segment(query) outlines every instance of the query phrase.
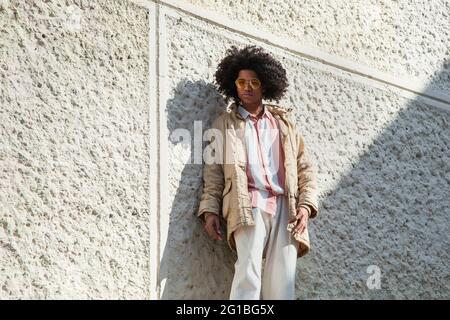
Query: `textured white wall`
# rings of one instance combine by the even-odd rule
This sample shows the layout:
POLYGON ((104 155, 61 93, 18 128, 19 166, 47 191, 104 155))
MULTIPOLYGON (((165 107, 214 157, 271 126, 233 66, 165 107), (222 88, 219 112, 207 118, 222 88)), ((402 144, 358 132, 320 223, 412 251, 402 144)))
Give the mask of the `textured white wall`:
POLYGON ((446 0, 358 0, 338 1, 292 0, 288 1, 274 0, 243 0, 239 1, 219 0, 186 0, 188 2, 238 21, 255 26, 259 29, 266 30, 277 35, 290 37, 300 43, 315 46, 323 50, 402 77, 412 77, 430 83, 430 88, 450 92, 450 2, 446 0))
POLYGON ((0 241, 0 298, 154 298, 158 285, 149 281, 159 276, 161 299, 227 299, 230 288, 235 258, 225 243, 210 242, 195 215, 202 187, 201 165, 190 163, 191 148, 170 138, 177 128, 187 129, 194 137, 194 121, 202 121, 203 132, 225 105, 212 85, 214 70, 229 45, 259 44, 275 55, 287 69, 291 87, 281 104, 296 107, 295 115, 319 168, 320 194, 320 216, 311 225, 312 252, 298 261, 297 297, 301 299, 336 298, 449 298, 450 139, 448 101, 443 101, 437 109, 434 102, 420 97, 405 98, 405 90, 356 75, 359 70, 343 71, 238 32, 240 20, 278 37, 291 37, 303 45, 310 45, 392 75, 428 81, 428 88, 448 95, 450 43, 448 25, 449 2, 373 2, 366 6, 358 3, 286 1, 176 1, 225 15, 236 22, 235 30, 176 9, 166 0, 155 6, 151 0, 32 1, 0 1, 0 241), (381 290, 369 290, 366 284, 370 264, 381 268, 381 290), (371 7, 382 21, 369 19, 371 7))
MULTIPOLYGON (((295 107, 297 119, 319 168, 319 179, 321 187, 321 214, 311 227, 313 251, 298 263, 297 295, 299 299, 342 298, 449 298, 448 266, 450 197, 450 147, 449 112, 426 104, 418 99, 404 99, 401 91, 390 85, 384 85, 305 59, 189 16, 169 10, 164 25, 167 72, 165 86, 169 100, 163 108, 167 117, 168 137, 178 128, 187 128, 194 137, 194 121, 203 120, 203 131, 217 114, 217 109, 226 107, 211 85, 216 64, 230 45, 258 44, 271 51, 283 64, 288 71, 290 82, 289 92, 281 104, 295 107), (368 277, 367 268, 372 265, 379 267, 381 274, 381 290, 369 290, 366 284, 368 277)), ((196 211, 201 190, 201 166, 189 163, 192 150, 175 141, 169 141, 169 162, 167 167, 170 189, 166 192, 169 218, 168 239, 162 259, 165 283, 162 298, 227 298, 232 278, 234 258, 225 243, 215 244, 207 238, 199 222, 192 218, 196 211)))
POLYGON ((148 123, 148 11, 127 1, 56 1, 3 1, 0 10, 0 210, 0 298, 107 298, 145 298, 149 296, 149 251, 148 170, 149 166, 148 123))

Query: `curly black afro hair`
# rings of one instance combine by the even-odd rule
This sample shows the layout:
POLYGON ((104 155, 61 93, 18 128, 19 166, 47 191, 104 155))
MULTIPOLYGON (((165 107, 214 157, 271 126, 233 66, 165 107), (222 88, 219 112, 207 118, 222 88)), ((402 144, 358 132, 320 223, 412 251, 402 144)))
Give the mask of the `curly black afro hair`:
POLYGON ((277 102, 282 98, 288 86, 286 71, 281 64, 261 48, 250 45, 238 50, 234 45, 226 51, 226 56, 221 60, 215 73, 215 79, 218 87, 218 91, 224 95, 227 103, 232 98, 236 104, 240 102, 235 84, 235 81, 241 69, 249 69, 255 71, 261 82, 263 91, 261 96, 266 100, 274 100, 277 102))

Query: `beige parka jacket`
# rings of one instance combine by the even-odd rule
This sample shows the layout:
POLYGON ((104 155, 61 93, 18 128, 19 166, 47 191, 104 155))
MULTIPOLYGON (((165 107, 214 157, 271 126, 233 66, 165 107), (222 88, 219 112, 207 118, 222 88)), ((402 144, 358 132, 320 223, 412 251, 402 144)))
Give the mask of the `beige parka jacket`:
MULTIPOLYGON (((204 221, 204 213, 209 212, 219 215, 226 221, 227 241, 231 249, 236 253, 236 246, 234 241, 233 232, 242 227, 254 226, 250 196, 248 190, 246 170, 247 156, 244 135, 245 121, 237 111, 237 106, 234 102, 213 123, 212 127, 217 134, 214 138, 216 152, 221 153, 220 160, 215 163, 205 164, 203 170, 203 190, 197 215, 204 221)), ((288 117, 293 108, 285 109, 275 105, 264 104, 279 122, 280 133, 285 161, 285 192, 289 205, 289 219, 295 218, 297 209, 301 206, 307 206, 310 210, 310 218, 316 217, 318 212, 318 193, 316 177, 316 171, 309 158, 305 147, 305 143, 294 122, 288 117)), ((293 233, 292 228, 296 223, 285 226, 299 243, 298 258, 309 252, 310 247, 308 227, 301 233, 293 233)))

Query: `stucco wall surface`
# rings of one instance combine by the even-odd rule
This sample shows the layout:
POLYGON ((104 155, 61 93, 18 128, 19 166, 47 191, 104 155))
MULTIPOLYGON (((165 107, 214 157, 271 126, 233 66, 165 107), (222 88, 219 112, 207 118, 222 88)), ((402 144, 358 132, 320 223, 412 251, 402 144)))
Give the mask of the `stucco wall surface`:
POLYGON ((214 243, 208 239, 200 223, 194 218, 201 190, 201 166, 192 163, 194 159, 189 158, 194 149, 176 139, 176 128, 189 129, 193 143, 195 121, 202 121, 203 133, 224 104, 208 83, 213 79, 214 61, 219 61, 228 47, 233 44, 240 46, 249 43, 261 45, 274 54, 287 69, 290 82, 289 92, 280 105, 295 107, 294 117, 299 125, 314 159, 319 167, 320 197, 320 216, 311 223, 312 252, 298 261, 297 297, 301 299, 384 298, 449 298, 448 250, 450 242, 448 224, 450 209, 450 132, 447 111, 428 106, 422 102, 403 98, 390 86, 373 87, 342 71, 300 58, 184 15, 175 14, 167 17, 167 87, 169 99, 166 108, 169 137, 170 161, 168 198, 170 221, 167 244, 163 261, 168 270, 164 298, 227 298, 231 283, 234 258, 225 243, 214 243), (370 266, 374 266, 380 270, 381 289, 369 290, 367 281, 373 272, 370 266))
POLYGON ((317 47, 325 51, 407 79, 417 79, 429 84, 429 88, 448 94, 450 89, 450 2, 446 0, 400 0, 396 1, 386 0, 317 1, 311 0, 296 0, 288 1, 270 0, 266 1, 252 0, 231 1, 227 0, 186 0, 186 2, 227 17, 235 21, 238 29, 240 21, 283 37, 289 37, 301 44, 317 47))
MULTIPOLYGON (((279 105, 295 107, 292 118, 297 122, 318 169, 320 192, 320 214, 310 225, 312 251, 297 262, 297 299, 390 298, 401 299, 450 298, 450 271, 448 266, 450 247, 450 145, 449 108, 436 108, 433 101, 410 95, 388 83, 373 80, 301 56, 198 17, 173 8, 163 1, 157 4, 150 0, 42 1, 0 0, 0 299, 28 298, 35 299, 147 299, 160 289, 161 299, 228 299, 235 259, 227 244, 210 241, 196 215, 202 188, 202 135, 226 105, 211 83, 218 63, 231 45, 259 44, 281 61, 288 73, 289 91, 279 105), (375 269, 379 271, 380 289, 371 289, 367 282, 375 269), (180 141, 179 132, 189 133, 191 139, 180 141), (149 251, 161 247, 161 252, 149 251)), ((449 1, 316 2, 312 1, 226 1, 186 0, 190 4, 252 24, 271 35, 286 37, 397 76, 427 81, 427 88, 449 93, 449 1)))
POLYGON ((149 296, 149 277, 148 170, 149 166, 148 123, 148 11, 127 1, 56 1, 3 1, 0 10, 0 291, 0 299, 104 298, 144 298, 149 296))

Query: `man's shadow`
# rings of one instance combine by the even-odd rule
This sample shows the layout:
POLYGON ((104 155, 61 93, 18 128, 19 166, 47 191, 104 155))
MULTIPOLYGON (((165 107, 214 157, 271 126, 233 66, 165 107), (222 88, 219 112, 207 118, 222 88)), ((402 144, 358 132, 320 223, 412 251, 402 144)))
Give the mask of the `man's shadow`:
MULTIPOLYGON (((169 177, 161 177, 161 179, 169 179, 169 190, 164 190, 170 195, 174 194, 174 199, 167 199, 169 216, 168 237, 162 256, 158 283, 162 284, 161 293, 161 299, 228 299, 233 273, 236 256, 229 248, 224 233, 222 242, 210 240, 205 231, 201 220, 196 216, 203 187, 203 164, 198 162, 199 158, 194 158, 194 121, 198 121, 197 126, 201 125, 201 135, 211 127, 212 122, 221 112, 225 112, 226 106, 223 98, 212 85, 202 81, 194 82, 188 80, 180 82, 174 90, 172 98, 168 100, 166 107, 169 151, 169 177), (180 140, 178 136, 180 129, 186 129, 190 134, 190 144, 180 140), (204 297, 207 291, 209 296, 204 297)), ((203 153, 207 141, 195 147, 203 153)))

